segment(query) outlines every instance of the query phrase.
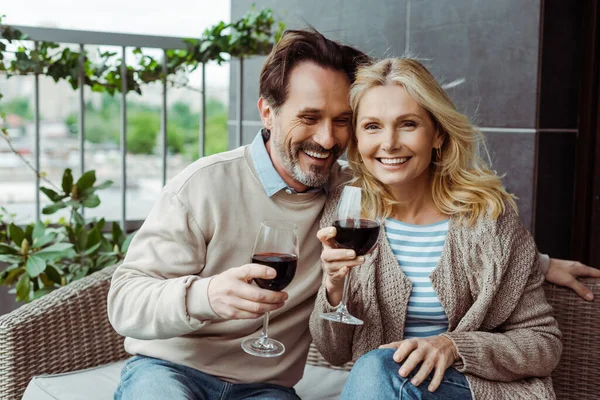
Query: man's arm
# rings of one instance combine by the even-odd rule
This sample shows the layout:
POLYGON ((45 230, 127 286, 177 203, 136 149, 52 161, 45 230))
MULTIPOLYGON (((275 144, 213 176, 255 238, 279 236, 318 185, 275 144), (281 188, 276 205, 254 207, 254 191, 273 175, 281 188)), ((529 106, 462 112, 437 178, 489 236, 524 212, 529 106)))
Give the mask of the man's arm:
POLYGON ((207 243, 201 228, 201 220, 197 222, 175 193, 164 190, 140 230, 133 239, 124 262, 114 273, 108 297, 108 313, 110 322, 119 334, 143 340, 166 339, 191 333, 200 329, 215 319, 257 318, 265 312, 280 308, 287 297, 287 293, 264 290, 250 284, 254 278, 272 278, 274 270, 263 265, 249 264, 232 268, 213 276, 199 277, 205 268, 207 243))
POLYGON ((576 261, 566 260, 551 258, 548 255, 540 253, 540 262, 542 271, 545 276, 546 280, 557 285, 562 286, 569 287, 585 300, 592 301, 594 297, 593 293, 587 287, 577 280, 578 277, 587 277, 600 278, 600 269, 593 268, 576 261))

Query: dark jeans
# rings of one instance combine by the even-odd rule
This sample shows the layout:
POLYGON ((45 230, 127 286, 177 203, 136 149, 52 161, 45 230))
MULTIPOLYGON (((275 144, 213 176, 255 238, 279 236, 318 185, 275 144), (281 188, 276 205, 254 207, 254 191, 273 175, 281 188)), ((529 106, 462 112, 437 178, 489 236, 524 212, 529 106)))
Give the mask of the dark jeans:
POLYGON ((192 368, 162 360, 143 356, 136 356, 129 360, 124 367, 121 374, 121 381, 114 395, 114 400, 167 400, 222 400, 255 399, 284 400, 299 400, 294 389, 272 384, 261 383, 243 384, 232 384, 192 368))

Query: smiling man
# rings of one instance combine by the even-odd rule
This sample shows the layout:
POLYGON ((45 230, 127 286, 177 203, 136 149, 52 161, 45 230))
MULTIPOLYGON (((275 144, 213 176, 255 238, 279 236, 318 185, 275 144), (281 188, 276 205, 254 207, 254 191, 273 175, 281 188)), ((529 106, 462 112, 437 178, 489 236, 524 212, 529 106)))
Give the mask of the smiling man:
POLYGON ((109 318, 116 330, 126 337, 125 349, 135 356, 124 368, 115 399, 206 399, 225 398, 298 399, 293 387, 302 376, 311 339, 308 329, 308 321, 321 280, 320 257, 321 246, 316 237, 319 219, 329 188, 349 178, 336 161, 343 152, 352 133, 348 93, 358 63, 368 60, 362 52, 329 40, 316 31, 287 31, 267 59, 261 73, 258 107, 264 126, 251 145, 198 160, 166 185, 151 212, 132 242, 125 260, 114 274, 108 300, 109 318), (251 281, 256 278, 274 278, 275 271, 262 265, 250 264, 255 238, 261 223, 265 219, 289 220, 298 226, 299 262, 295 277, 284 293, 259 289, 251 281), (239 345, 244 339, 256 336, 263 322, 259 317, 271 311, 269 334, 285 345, 286 353, 274 359, 256 357, 246 354, 239 345))

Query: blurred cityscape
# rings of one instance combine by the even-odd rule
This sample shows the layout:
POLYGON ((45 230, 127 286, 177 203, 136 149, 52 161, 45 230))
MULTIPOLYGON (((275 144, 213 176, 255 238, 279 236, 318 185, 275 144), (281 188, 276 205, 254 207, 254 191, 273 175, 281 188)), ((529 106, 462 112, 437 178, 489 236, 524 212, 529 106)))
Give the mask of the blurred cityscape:
MULTIPOLYGON (((128 220, 141 220, 146 217, 162 185, 162 162, 160 144, 162 85, 150 84, 142 88, 142 96, 135 94, 127 96, 127 196, 126 207, 128 220)), ((113 180, 113 186, 98 193, 102 203, 99 207, 86 213, 86 217, 103 217, 109 220, 119 220, 121 215, 121 159, 119 147, 121 127, 121 97, 85 90, 85 170, 95 169, 98 182, 113 180)), ((57 83, 46 77, 40 77, 40 169, 52 183, 59 187, 64 169, 70 167, 76 180, 80 174, 80 160, 78 136, 79 122, 79 93, 63 82, 57 83)), ((167 178, 172 177, 197 158, 198 154, 201 96, 195 89, 174 87, 168 89, 167 129, 168 137, 167 178)), ((5 116, 0 125, 7 128, 11 142, 16 151, 31 164, 35 166, 34 76, 5 77, 0 75, 0 93, 4 96, 0 101, 0 114, 5 116)), ((15 222, 27 223, 35 220, 35 175, 18 156, 11 151, 7 142, 0 137, 0 205, 10 213, 16 214, 15 222)), ((205 153, 213 154, 227 149, 228 87, 215 85, 207 81, 206 130, 205 153)), ((57 213, 42 219, 56 220, 67 213, 57 213)), ((50 202, 41 194, 41 208, 50 202)), ((198 81, 197 76, 191 76, 189 81, 198 81)), ((50 185, 42 181, 42 186, 50 185)))

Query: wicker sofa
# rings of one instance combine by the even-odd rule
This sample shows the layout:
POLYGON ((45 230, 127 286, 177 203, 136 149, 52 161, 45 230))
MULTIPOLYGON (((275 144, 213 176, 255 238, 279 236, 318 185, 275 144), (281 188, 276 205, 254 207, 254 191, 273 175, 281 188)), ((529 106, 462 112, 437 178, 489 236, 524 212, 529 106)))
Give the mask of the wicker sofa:
MULTIPOLYGON (((113 330, 108 321, 106 310, 106 297, 114 267, 111 267, 71 284, 20 308, 9 314, 0 317, 0 400, 20 399, 33 376, 65 373, 117 362, 130 357, 123 349, 123 339, 113 330)), ((553 374, 554 384, 558 399, 585 399, 600 398, 600 300, 586 302, 568 289, 547 285, 545 289, 549 301, 553 306, 563 334, 564 350, 560 365, 553 374)), ((336 386, 344 385, 339 379, 340 370, 345 377, 351 365, 336 368, 326 363, 315 349, 311 348, 307 366, 338 373, 336 386)), ((588 279, 583 282, 592 289, 596 296, 600 299, 600 279, 588 279)), ((308 374, 315 380, 314 384, 328 384, 321 373, 308 374)), ((94 398, 82 393, 81 398, 94 398)), ((313 398, 308 393, 305 398, 313 398)))

